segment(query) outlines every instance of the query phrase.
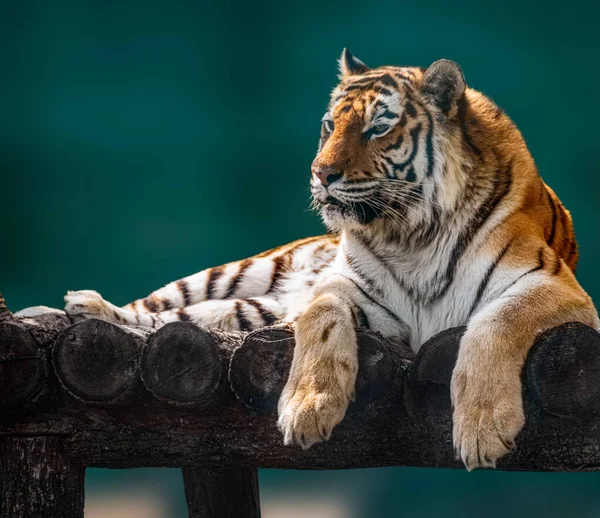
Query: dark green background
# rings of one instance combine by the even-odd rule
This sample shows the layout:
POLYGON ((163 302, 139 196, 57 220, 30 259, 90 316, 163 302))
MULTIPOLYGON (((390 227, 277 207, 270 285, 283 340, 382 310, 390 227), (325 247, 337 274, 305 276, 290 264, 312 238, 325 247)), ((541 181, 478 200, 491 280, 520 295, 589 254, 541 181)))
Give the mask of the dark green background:
MULTIPOLYGON (((578 278, 596 300, 600 300, 597 265, 600 258, 598 201, 600 192, 597 125, 600 118, 597 14, 591 2, 404 2, 400 0, 373 2, 150 2, 76 1, 30 2, 0 2, 0 189, 3 225, 0 260, 0 288, 13 309, 41 303, 60 308, 65 290, 95 288, 115 303, 123 304, 169 281, 216 264, 244 257, 280 243, 322 231, 318 218, 307 210, 309 167, 317 144, 319 121, 336 78, 336 59, 345 45, 368 64, 426 65, 444 56, 462 64, 468 83, 493 97, 520 126, 542 174, 573 212, 581 248, 578 278)), ((261 483, 270 496, 296 489, 310 495, 329 493, 349 495, 360 517, 426 516, 600 516, 600 474, 529 474, 409 469, 405 468, 323 473, 261 472, 261 483)), ((90 469, 87 488, 94 493, 139 482, 172 495, 173 516, 184 516, 179 476, 174 469, 119 473, 90 469)))

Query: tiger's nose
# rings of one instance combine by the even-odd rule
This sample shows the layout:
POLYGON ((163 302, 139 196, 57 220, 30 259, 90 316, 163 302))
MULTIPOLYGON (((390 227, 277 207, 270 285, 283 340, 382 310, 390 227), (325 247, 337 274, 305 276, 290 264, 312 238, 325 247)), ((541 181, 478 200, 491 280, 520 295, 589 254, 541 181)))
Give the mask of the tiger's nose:
POLYGON ((318 167, 313 169, 313 173, 320 181, 322 185, 326 187, 336 181, 342 178, 343 174, 335 168, 331 167, 318 167))

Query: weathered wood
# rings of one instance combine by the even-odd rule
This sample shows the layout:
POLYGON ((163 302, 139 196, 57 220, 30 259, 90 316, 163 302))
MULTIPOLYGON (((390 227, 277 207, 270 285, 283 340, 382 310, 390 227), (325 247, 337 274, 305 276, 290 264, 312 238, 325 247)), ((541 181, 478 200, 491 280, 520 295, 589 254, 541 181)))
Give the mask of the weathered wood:
POLYGON ((260 505, 258 489, 258 474, 256 469, 245 467, 218 469, 208 469, 192 467, 182 468, 183 479, 190 518, 260 518, 260 505))
POLYGON ((185 322, 176 322, 167 324, 150 337, 143 354, 142 365, 142 378, 145 386, 157 399, 184 404, 201 404, 207 402, 219 383, 222 369, 221 359, 218 348, 212 336, 207 332, 193 324, 185 322))
MULTIPOLYGON (((287 325, 258 330, 249 334, 234 352, 230 363, 229 378, 232 389, 238 398, 249 407, 260 412, 270 412, 275 409, 289 373, 295 344, 293 330, 287 325)), ((409 365, 414 356, 407 344, 392 344, 377 334, 367 331, 359 331, 359 369, 356 387, 356 400, 351 407, 351 411, 361 410, 373 401, 387 396, 393 389, 401 368, 409 365)))
MULTIPOLYGON (((58 388, 46 402, 2 411, 0 436, 24 436, 55 435, 63 437, 68 458, 85 466, 122 467, 157 466, 219 468, 246 466, 261 468, 339 468, 402 465, 460 467, 453 456, 451 444, 451 413, 448 384, 455 359, 460 330, 450 330, 422 347, 433 349, 420 352, 410 374, 417 399, 418 421, 407 410, 401 388, 409 377, 401 375, 410 368, 410 361, 389 350, 396 374, 390 387, 357 412, 352 411, 334 431, 331 441, 305 451, 283 446, 274 411, 264 412, 250 411, 223 382, 210 396, 211 405, 201 407, 167 405, 146 393, 134 404, 127 406, 90 406, 71 398, 58 388)), ((556 410, 547 404, 556 394, 539 382, 539 390, 524 391, 528 417, 527 426, 517 440, 518 449, 500 461, 499 469, 556 470, 597 469, 600 465, 600 416, 594 411, 581 423, 551 415, 556 410)), ((589 355, 594 355, 592 344, 598 337, 597 331, 571 325, 568 340, 559 339, 561 331, 540 338, 546 341, 543 347, 534 346, 526 366, 529 388, 533 378, 548 376, 548 368, 562 365, 562 379, 581 377, 581 365, 537 360, 539 354, 562 354, 561 349, 566 347, 577 356, 582 333, 589 335, 589 355), (533 368, 531 362, 537 361, 545 368, 533 368)), ((209 335, 218 346, 221 366, 242 336, 210 331, 209 335)), ((367 375, 362 383, 367 393, 374 380, 386 379, 389 365, 375 361, 374 368, 362 368, 367 375)), ((586 393, 598 384, 594 357, 584 375, 590 378, 583 384, 571 383, 572 393, 582 390, 586 393)), ((102 350, 96 351, 92 335, 72 349, 76 352, 85 346, 98 353, 100 369, 111 375, 110 360, 106 365, 102 350)), ((274 387, 285 379, 285 374, 269 379, 259 361, 247 385, 257 385, 256 379, 270 380, 274 387)), ((263 335, 265 348, 291 336, 270 331, 263 335)), ((79 375, 94 377, 94 361, 79 362, 79 375)), ((372 348, 394 346, 375 335, 372 348)), ((587 410, 598 404, 593 396, 587 401, 577 396, 587 410)), ((365 335, 361 334, 358 349, 366 352, 365 335)), ((83 350, 82 357, 90 361, 90 351, 83 350)), ((231 373, 236 370, 233 360, 243 346, 233 355, 231 373)), ((125 356, 136 363, 136 354, 125 356)), ((246 357, 246 366, 252 363, 251 355, 246 357)))
POLYGON ((5 300, 1 292, 0 294, 0 320, 11 318, 11 313, 8 308, 5 300))
POLYGON ((40 437, 5 437, 0 439, 0 516, 8 518, 84 518, 84 484, 85 468, 81 465, 75 464, 64 455, 63 437, 38 436, 40 437))
POLYGON ((20 325, 11 319, 0 320, 0 408, 16 407, 32 402, 40 397, 45 393, 47 373, 47 363, 44 351, 39 349, 31 334, 20 325))
POLYGON ((39 346, 44 347, 49 347, 54 344, 60 333, 72 324, 72 322, 65 312, 51 308, 37 306, 39 307, 28 308, 15 313, 13 316, 14 321, 18 323, 31 334, 39 346))
POLYGON ((449 386, 453 369, 456 362, 460 341, 467 327, 462 326, 448 329, 434 336, 424 343, 419 350, 411 369, 410 381, 414 384, 432 383, 443 384, 449 386))
POLYGON ((53 365, 57 376, 64 389, 75 397, 84 401, 99 403, 126 401, 131 394, 137 394, 137 387, 140 380, 140 361, 143 342, 136 334, 113 324, 98 319, 89 319, 77 323, 69 327, 59 335, 52 352, 53 365))
POLYGON ((532 395, 544 410, 557 416, 573 418, 583 418, 600 406, 600 333, 582 323, 572 322, 549 330, 540 336, 532 349, 526 370, 529 389, 532 395))

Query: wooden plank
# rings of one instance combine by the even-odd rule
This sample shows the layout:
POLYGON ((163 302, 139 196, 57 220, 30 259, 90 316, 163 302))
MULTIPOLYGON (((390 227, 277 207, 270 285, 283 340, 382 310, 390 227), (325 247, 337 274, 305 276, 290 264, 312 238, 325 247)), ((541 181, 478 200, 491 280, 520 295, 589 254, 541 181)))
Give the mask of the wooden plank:
POLYGON ((258 485, 258 474, 256 469, 242 467, 219 469, 209 469, 193 467, 188 467, 182 469, 186 497, 188 506, 189 518, 261 518, 258 485))
POLYGON ((83 466, 74 464, 65 456, 63 448, 63 437, 4 437, 0 442, 0 516, 14 518, 84 518, 84 482, 85 470, 83 466))

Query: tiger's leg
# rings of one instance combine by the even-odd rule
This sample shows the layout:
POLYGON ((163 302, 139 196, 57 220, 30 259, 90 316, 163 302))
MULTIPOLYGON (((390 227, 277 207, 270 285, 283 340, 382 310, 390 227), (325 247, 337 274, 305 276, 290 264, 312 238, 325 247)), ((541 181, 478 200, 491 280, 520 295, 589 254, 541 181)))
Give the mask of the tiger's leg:
POLYGON ((485 306, 472 318, 462 339, 451 383, 451 391, 453 406, 453 439, 455 451, 469 470, 478 467, 494 467, 497 460, 511 449, 525 421, 522 398, 521 375, 526 356, 537 335, 545 330, 569 321, 579 321, 598 329, 598 316, 590 299, 578 284, 570 270, 558 260, 547 270, 535 268, 530 274, 525 274, 496 299, 485 306))
POLYGON ((170 283, 144 298, 135 301, 121 308, 107 301, 96 291, 91 290, 69 291, 65 297, 65 311, 76 318, 101 318, 121 323, 132 324, 152 325, 152 318, 147 316, 187 307, 206 300, 218 300, 228 298, 238 298, 242 299, 264 295, 272 288, 273 280, 274 260, 268 257, 257 257, 207 269, 192 275, 170 283))
POLYGON ((317 442, 328 439, 333 429, 342 419, 353 396, 358 368, 356 329, 359 311, 353 301, 353 285, 346 279, 331 280, 316 292, 316 297, 308 308, 296 321, 296 342, 290 374, 278 404, 279 417, 278 424, 284 436, 284 443, 288 445, 298 443, 305 449, 317 442))
MULTIPOLYGON (((108 317, 99 314, 98 317, 124 324, 135 324, 156 327, 165 323, 180 321, 188 321, 207 328, 216 328, 228 331, 248 331, 270 325, 283 318, 285 313, 280 303, 274 298, 265 296, 245 299, 227 299, 203 301, 183 308, 172 309, 156 313, 135 313, 130 310, 117 307, 108 302, 103 301, 102 309, 108 313, 108 317)), ((73 298, 70 315, 77 317, 77 299, 73 298)), ((84 309, 86 316, 90 306, 86 306, 84 309)))
POLYGON ((265 252, 254 257, 204 270, 195 274, 173 282, 145 297, 120 308, 104 300, 101 295, 92 290, 72 291, 65 296, 65 311, 78 319, 98 317, 119 322, 138 323, 151 320, 140 315, 159 313, 175 309, 187 307, 206 300, 241 299, 263 296, 276 290, 284 275, 297 268, 312 268, 332 259, 337 247, 338 238, 326 235, 302 239, 265 252))

